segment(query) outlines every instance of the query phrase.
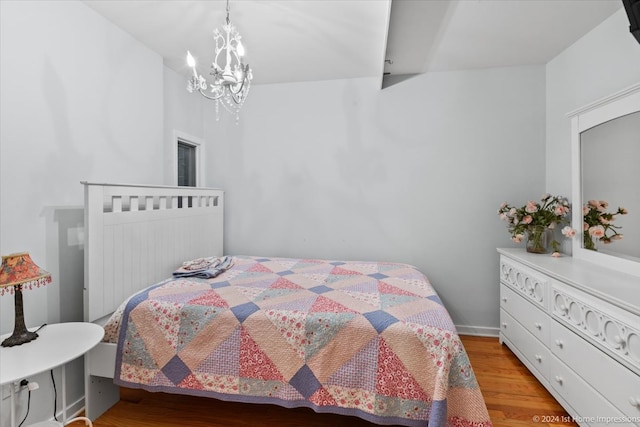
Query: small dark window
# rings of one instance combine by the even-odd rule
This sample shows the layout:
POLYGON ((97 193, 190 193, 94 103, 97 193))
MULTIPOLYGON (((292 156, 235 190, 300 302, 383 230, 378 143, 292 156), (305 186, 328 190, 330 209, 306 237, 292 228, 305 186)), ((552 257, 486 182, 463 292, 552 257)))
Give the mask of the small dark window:
POLYGON ((181 141, 178 141, 178 186, 196 186, 196 147, 181 141))

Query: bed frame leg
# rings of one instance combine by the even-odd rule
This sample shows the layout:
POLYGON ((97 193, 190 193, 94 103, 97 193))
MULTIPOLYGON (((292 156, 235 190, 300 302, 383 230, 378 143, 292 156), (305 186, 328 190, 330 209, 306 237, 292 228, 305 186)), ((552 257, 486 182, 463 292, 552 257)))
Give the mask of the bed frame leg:
POLYGON ((88 375, 87 374, 85 382, 85 411, 88 418, 94 421, 101 415, 118 402, 120 398, 120 394, 119 387, 113 383, 113 379, 88 375))

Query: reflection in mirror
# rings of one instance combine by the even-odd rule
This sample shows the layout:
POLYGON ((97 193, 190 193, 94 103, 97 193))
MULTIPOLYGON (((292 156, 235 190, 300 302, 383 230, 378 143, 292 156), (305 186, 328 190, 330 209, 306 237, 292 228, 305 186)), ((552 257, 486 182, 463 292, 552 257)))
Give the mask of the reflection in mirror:
POLYGON ((582 201, 585 205, 590 200, 605 201, 609 203, 606 212, 616 213, 619 207, 624 207, 629 214, 623 215, 616 215, 613 224, 620 227, 617 231, 623 235, 622 239, 613 241, 608 245, 598 240, 596 250, 613 256, 640 261, 640 111, 605 122, 583 132, 580 135, 582 201))

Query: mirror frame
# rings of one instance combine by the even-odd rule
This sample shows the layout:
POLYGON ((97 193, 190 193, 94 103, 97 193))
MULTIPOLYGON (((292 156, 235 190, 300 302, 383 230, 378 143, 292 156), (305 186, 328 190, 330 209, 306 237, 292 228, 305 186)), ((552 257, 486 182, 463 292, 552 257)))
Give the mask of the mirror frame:
POLYGON ((598 264, 629 274, 640 276, 640 261, 632 260, 582 248, 583 237, 582 198, 582 179, 580 144, 580 133, 616 118, 640 111, 640 82, 608 97, 599 100, 568 114, 571 119, 571 160, 572 182, 572 227, 577 231, 572 243, 573 257, 598 264))

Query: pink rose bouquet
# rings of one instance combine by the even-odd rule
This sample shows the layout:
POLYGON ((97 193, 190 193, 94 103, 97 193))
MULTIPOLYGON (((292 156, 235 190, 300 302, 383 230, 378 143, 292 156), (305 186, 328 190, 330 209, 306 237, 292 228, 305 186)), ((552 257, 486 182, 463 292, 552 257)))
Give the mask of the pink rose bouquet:
POLYGON ((595 242, 598 240, 606 244, 612 243, 613 241, 622 239, 623 235, 617 231, 622 227, 612 224, 617 215, 625 215, 629 212, 623 207, 618 207, 617 211, 613 212, 607 212, 608 204, 606 201, 590 200, 583 207, 583 242, 584 248, 597 251, 595 242))
MULTIPOLYGON (((508 229, 513 241, 519 243, 527 236, 528 241, 527 250, 531 252, 540 253, 546 253, 545 240, 545 234, 548 229, 553 229, 558 224, 566 223, 570 210, 569 204, 566 198, 559 196, 552 196, 549 194, 542 195, 541 202, 528 201, 523 207, 517 208, 510 205, 505 202, 500 207, 498 211, 499 218, 508 222, 508 229)), ((571 238, 575 233, 571 227, 564 227, 561 234, 571 238)), ((554 250, 554 254, 558 254, 559 242, 553 240, 551 244, 554 250)))

